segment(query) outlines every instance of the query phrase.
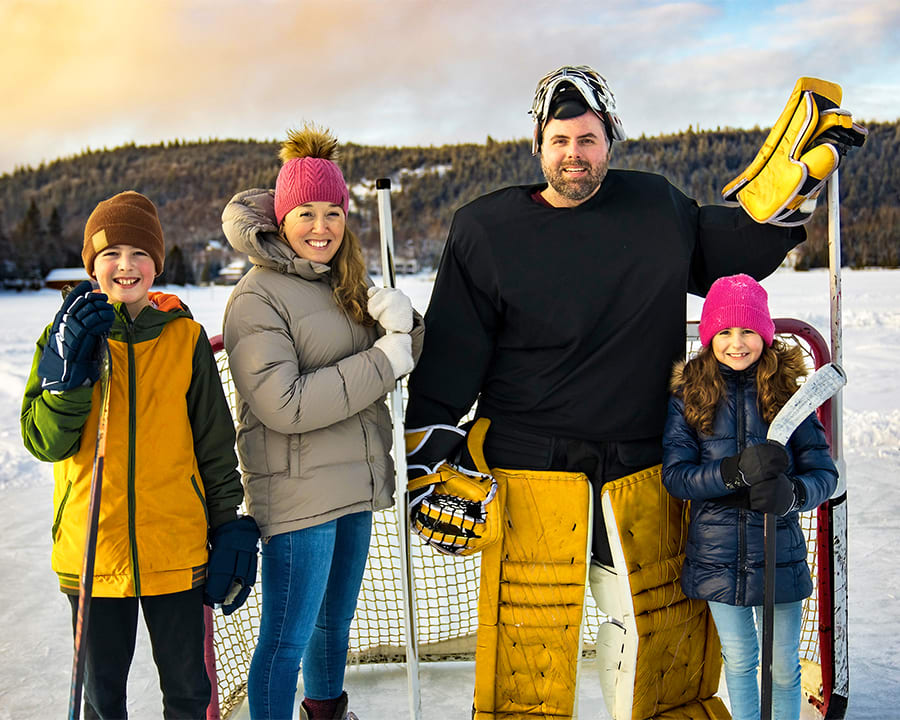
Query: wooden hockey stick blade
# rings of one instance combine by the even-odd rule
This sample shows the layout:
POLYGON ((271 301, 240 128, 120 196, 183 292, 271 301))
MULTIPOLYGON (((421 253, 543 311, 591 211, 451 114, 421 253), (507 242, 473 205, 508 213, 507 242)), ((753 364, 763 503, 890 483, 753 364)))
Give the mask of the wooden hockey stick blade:
POLYGON ((91 481, 87 528, 82 572, 79 587, 79 598, 74 639, 74 652, 68 715, 69 720, 79 720, 81 708, 87 637, 92 595, 94 566, 102 490, 103 469, 106 451, 106 437, 108 424, 111 364, 111 359, 107 338, 102 339, 102 357, 100 370, 101 400, 91 481))

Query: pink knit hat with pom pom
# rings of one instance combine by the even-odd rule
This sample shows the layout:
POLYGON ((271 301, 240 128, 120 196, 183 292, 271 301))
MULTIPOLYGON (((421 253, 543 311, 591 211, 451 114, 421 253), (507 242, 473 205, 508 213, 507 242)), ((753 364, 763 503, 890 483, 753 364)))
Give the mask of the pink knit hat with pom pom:
POLYGON ((775 328, 768 309, 766 291, 756 280, 745 274, 738 274, 717 279, 712 285, 703 304, 699 326, 699 334, 702 345, 706 346, 719 331, 732 327, 748 328, 759 334, 770 347, 774 338, 775 328))
POLYGON ((337 141, 327 130, 308 125, 299 131, 291 131, 282 146, 280 153, 283 164, 277 177, 275 191, 275 211, 278 225, 294 207, 310 202, 329 202, 342 207, 346 216, 349 204, 349 191, 341 171, 335 163, 337 156, 337 141))

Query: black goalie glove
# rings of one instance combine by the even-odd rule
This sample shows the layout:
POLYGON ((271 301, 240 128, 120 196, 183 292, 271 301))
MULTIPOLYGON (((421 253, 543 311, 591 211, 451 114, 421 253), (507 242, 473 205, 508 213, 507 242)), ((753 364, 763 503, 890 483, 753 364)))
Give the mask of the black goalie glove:
POLYGON ((440 552, 453 555, 467 555, 479 552, 500 539, 502 531, 502 514, 497 502, 497 482, 490 472, 483 455, 484 438, 490 423, 487 418, 479 418, 468 433, 465 449, 475 468, 443 461, 429 473, 420 475, 409 481, 408 485, 410 518, 412 530, 440 552))

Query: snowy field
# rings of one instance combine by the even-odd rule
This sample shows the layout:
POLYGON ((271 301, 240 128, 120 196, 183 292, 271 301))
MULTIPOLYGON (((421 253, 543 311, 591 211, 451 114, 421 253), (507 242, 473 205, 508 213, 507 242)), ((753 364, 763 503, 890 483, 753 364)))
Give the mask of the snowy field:
MULTIPOLYGON (((844 366, 850 381, 844 392, 844 446, 847 465, 849 529, 850 658, 851 692, 847 718, 865 720, 900 717, 900 566, 894 560, 900 522, 900 271, 843 271, 844 366)), ((71 630, 68 606, 49 566, 52 483, 51 466, 36 462, 22 447, 19 426, 21 401, 36 339, 57 310, 61 296, 54 290, 18 294, 0 292, 0 505, 3 509, 0 537, 0 720, 38 720, 65 715, 71 666, 71 630)), ((782 270, 762 283, 769 290, 772 316, 797 318, 811 324, 828 338, 828 275, 823 270, 804 273, 782 270)), ((350 668, 346 678, 352 709, 364 720, 390 720, 407 717, 406 678, 402 665, 350 668)), ((474 671, 471 663, 424 665, 421 677, 424 717, 446 720, 469 719, 474 671)), ((160 693, 146 638, 142 633, 130 680, 129 703, 131 718, 161 717, 160 693)), ((182 297, 211 336, 220 333, 222 312, 231 288, 168 288, 182 297)), ((606 718, 590 665, 586 663, 580 717, 606 718)), ((427 306, 432 278, 426 274, 399 278, 420 312, 427 306)), ((700 300, 688 300, 689 318, 699 318, 700 300)), ((244 706, 238 717, 249 717, 244 706)))

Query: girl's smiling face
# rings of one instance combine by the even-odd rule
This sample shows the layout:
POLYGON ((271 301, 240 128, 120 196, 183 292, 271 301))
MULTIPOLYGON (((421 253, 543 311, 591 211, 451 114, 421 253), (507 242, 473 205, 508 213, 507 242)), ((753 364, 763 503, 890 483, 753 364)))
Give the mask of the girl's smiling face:
POLYGON ((156 267, 153 259, 145 250, 131 245, 117 244, 106 248, 97 255, 94 262, 94 275, 101 289, 109 298, 110 303, 122 302, 132 318, 136 318, 142 309, 150 304, 148 294, 156 275, 156 267))
POLYGON ((712 337, 711 345, 714 355, 719 362, 737 371, 746 369, 760 358, 764 345, 762 337, 754 331, 748 328, 731 327, 722 330, 712 337))

